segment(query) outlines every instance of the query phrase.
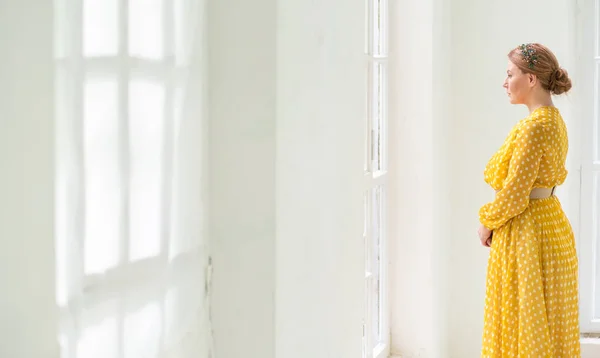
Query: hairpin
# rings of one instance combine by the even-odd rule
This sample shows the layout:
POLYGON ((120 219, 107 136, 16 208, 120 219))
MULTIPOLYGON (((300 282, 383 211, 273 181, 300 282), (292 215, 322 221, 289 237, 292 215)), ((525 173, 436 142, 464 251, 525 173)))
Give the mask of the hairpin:
POLYGON ((538 63, 538 58, 536 54, 536 50, 530 45, 532 44, 523 44, 520 46, 521 54, 522 55, 524 60, 528 63, 528 68, 533 69, 534 65, 538 63))

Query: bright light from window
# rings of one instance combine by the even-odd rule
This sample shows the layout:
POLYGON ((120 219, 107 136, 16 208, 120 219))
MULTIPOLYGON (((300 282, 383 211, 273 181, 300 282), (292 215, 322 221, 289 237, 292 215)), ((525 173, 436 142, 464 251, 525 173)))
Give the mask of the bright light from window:
POLYGON ((86 57, 113 56, 117 54, 118 50, 118 0, 83 0, 83 55, 86 57))
POLYGON ((118 263, 121 221, 120 220, 121 200, 120 171, 118 106, 117 91, 118 87, 116 79, 105 78, 101 79, 87 79, 84 90, 84 125, 85 189, 85 274, 102 272, 118 263))
POLYGON ((161 320, 161 309, 158 303, 153 302, 126 316, 125 320, 124 339, 125 353, 124 358, 157 357, 160 348, 161 320))
POLYGON ((118 349, 117 324, 117 319, 114 317, 104 318, 99 324, 88 326, 83 332, 82 338, 78 341, 77 348, 77 358, 101 358, 118 357, 119 355, 118 349))
POLYGON ((162 59, 164 56, 164 49, 163 40, 164 36, 163 25, 163 0, 130 0, 129 13, 129 52, 131 56, 150 59, 162 59))
POLYGON ((130 97, 129 134, 130 152, 130 213, 130 260, 137 260, 158 255, 161 249, 162 219, 162 186, 163 156, 165 129, 164 111, 165 92, 164 87, 157 83, 143 80, 135 80, 130 83, 129 93, 130 97))

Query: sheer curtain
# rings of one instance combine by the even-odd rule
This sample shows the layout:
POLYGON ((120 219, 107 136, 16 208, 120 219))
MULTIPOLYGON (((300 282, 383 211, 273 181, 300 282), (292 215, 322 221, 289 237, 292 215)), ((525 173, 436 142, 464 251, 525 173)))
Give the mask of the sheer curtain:
POLYGON ((56 0, 56 59, 57 161, 56 208, 57 302, 61 310, 60 342, 64 358, 111 357, 196 357, 211 351, 208 312, 211 269, 207 236, 206 207, 206 81, 205 0, 56 0))

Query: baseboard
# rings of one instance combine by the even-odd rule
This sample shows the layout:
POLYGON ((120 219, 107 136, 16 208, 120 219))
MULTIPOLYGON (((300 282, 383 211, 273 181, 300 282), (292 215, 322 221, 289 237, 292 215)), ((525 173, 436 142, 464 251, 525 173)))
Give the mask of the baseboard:
POLYGON ((581 338, 581 349, 582 351, 581 358, 595 358, 600 357, 600 338, 581 338))

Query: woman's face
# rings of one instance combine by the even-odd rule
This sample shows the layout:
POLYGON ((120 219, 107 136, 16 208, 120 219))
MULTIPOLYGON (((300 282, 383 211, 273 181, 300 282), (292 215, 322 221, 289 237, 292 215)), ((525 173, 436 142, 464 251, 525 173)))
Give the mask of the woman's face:
POLYGON ((507 76, 504 82, 503 86, 506 90, 511 104, 522 104, 526 103, 533 87, 532 85, 533 75, 524 73, 512 62, 508 61, 507 76))

